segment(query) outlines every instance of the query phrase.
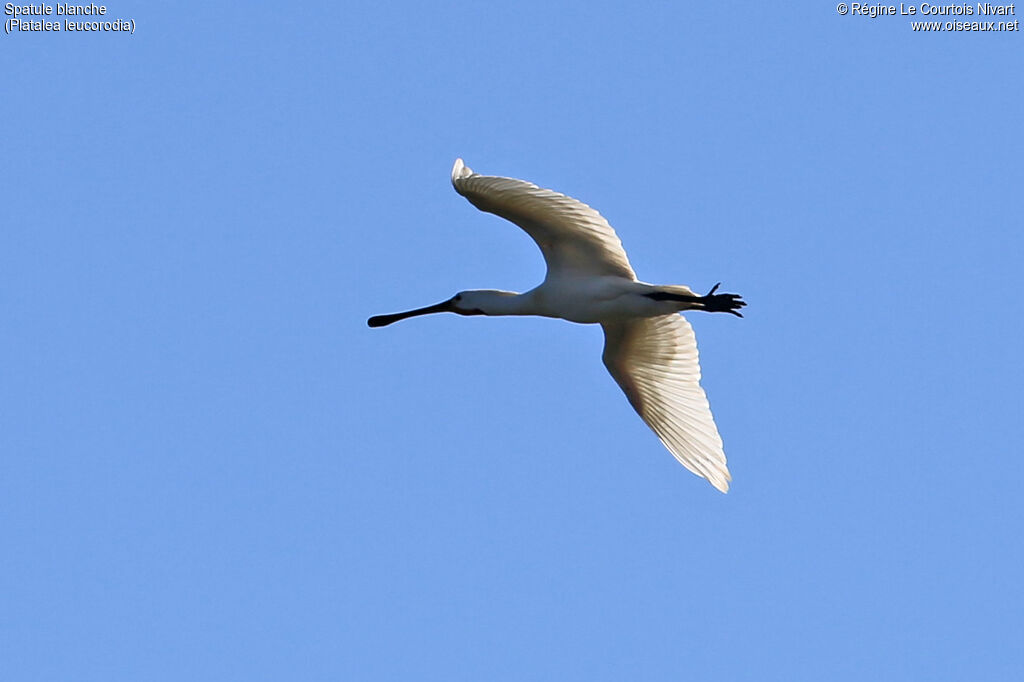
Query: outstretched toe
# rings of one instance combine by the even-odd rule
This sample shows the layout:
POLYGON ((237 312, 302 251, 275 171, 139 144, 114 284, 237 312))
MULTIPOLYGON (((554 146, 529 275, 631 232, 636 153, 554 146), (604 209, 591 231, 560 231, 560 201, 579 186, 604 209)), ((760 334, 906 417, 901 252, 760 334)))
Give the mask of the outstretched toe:
POLYGON ((734 294, 717 294, 715 293, 720 285, 720 282, 712 288, 709 293, 701 298, 704 310, 710 312, 727 312, 740 317, 744 317, 738 310, 746 306, 740 295, 734 294))

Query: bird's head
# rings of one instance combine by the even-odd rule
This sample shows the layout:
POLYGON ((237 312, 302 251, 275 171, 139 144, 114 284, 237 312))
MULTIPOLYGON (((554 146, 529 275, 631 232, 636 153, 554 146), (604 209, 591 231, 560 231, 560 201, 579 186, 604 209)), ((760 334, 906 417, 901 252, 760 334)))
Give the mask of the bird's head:
POLYGON ((469 290, 457 293, 449 302, 452 306, 452 311, 462 315, 499 315, 504 313, 509 301, 518 296, 513 292, 494 290, 469 290))
POLYGON ((505 314, 506 304, 510 297, 515 297, 516 293, 496 290, 469 290, 460 292, 449 299, 433 305, 403 312, 376 316, 369 318, 368 325, 372 327, 385 326, 406 318, 433 313, 450 312, 465 316, 476 315, 496 315, 505 314))

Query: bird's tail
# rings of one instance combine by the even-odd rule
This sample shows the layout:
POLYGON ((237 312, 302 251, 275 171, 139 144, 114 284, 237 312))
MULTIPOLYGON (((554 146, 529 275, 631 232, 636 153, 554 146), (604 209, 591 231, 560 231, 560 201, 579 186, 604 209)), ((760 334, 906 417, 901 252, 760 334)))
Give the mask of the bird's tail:
POLYGON ((651 293, 647 295, 655 300, 666 300, 682 302, 693 302, 701 297, 691 289, 684 285, 654 285, 652 289, 651 293))

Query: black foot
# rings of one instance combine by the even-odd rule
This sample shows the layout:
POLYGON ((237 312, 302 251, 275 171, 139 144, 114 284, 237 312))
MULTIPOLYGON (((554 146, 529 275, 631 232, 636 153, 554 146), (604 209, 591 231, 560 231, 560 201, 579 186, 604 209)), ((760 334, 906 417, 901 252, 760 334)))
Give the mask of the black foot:
POLYGON ((700 297, 700 301, 703 305, 703 310, 710 312, 727 312, 735 315, 739 317, 744 317, 737 310, 747 305, 738 294, 714 294, 721 283, 717 283, 705 296, 700 297))

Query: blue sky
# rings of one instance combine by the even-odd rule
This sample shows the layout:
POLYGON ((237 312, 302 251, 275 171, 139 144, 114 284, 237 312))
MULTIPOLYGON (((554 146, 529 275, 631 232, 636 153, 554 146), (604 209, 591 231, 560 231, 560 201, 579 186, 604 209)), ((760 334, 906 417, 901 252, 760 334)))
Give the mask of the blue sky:
POLYGON ((1024 675, 1021 416, 1021 214, 1024 45, 1020 33, 913 33, 906 18, 839 16, 829 3, 506 4, 349 3, 160 5, 126 2, 108 6, 108 17, 135 19, 135 34, 5 34, 0 269, 0 538, 0 653, 7 680, 623 680, 1012 680, 1024 675), (642 280, 743 293, 746 318, 693 314, 708 392, 735 479, 727 496, 680 467, 632 411, 600 362, 600 330, 546 319, 423 318, 368 330, 367 316, 433 303, 466 288, 530 289, 544 274, 537 247, 515 227, 477 211, 450 189, 448 171, 458 155, 479 172, 525 178, 590 202, 615 225, 642 280))

